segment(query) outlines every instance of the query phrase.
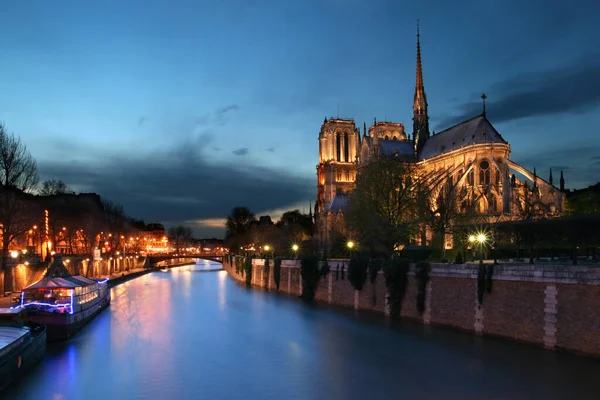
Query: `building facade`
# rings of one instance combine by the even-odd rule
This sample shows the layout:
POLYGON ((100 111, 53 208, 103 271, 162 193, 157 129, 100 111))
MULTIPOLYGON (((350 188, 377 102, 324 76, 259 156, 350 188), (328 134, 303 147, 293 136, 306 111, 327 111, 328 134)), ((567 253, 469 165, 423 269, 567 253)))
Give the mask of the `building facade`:
MULTIPOLYGON (((398 157, 399 161, 413 163, 430 182, 435 192, 450 184, 458 187, 457 207, 469 207, 490 222, 521 219, 537 215, 558 216, 562 212, 564 204, 564 178, 561 170, 559 187, 555 187, 551 170, 547 181, 538 176, 536 170, 531 172, 510 159, 511 146, 487 119, 485 107, 485 95, 482 95, 483 109, 481 114, 442 131, 431 134, 429 128, 428 106, 424 85, 421 60, 420 35, 417 29, 416 80, 413 107, 413 119, 412 136, 406 134, 404 124, 393 122, 375 122, 368 128, 363 124, 362 136, 353 119, 325 119, 319 134, 319 163, 317 167, 318 191, 315 207, 315 238, 322 249, 328 249, 337 235, 345 236, 344 212, 348 202, 348 193, 353 189, 357 171, 374 156, 385 155, 398 157)), ((433 235, 429 234, 418 240, 418 244, 428 245, 433 235)), ((451 239, 445 238, 447 248, 452 246, 451 239)))

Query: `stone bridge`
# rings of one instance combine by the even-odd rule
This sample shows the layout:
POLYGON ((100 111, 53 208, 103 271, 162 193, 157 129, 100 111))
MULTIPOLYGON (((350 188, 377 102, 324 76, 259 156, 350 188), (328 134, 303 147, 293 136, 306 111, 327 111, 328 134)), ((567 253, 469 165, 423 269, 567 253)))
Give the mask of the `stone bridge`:
POLYGON ((144 268, 150 268, 163 261, 176 261, 177 264, 182 263, 191 262, 194 260, 205 259, 203 260, 215 261, 221 263, 223 262, 223 256, 214 254, 202 254, 198 255, 147 255, 144 264, 144 268))

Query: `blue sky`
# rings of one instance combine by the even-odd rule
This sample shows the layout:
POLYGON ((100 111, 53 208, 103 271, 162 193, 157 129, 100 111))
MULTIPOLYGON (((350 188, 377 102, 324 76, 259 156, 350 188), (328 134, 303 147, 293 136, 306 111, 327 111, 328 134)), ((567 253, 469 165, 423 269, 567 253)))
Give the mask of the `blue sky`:
POLYGON ((94 191, 124 205, 131 216, 173 224, 184 223, 194 226, 199 235, 221 234, 220 223, 234 205, 246 205, 259 214, 304 205, 313 200, 316 192, 315 167, 318 161, 317 133, 324 116, 353 117, 359 123, 386 119, 404 123, 410 133, 415 75, 415 21, 420 18, 424 75, 432 129, 436 131, 481 112, 481 92, 488 93, 488 117, 512 146, 512 159, 546 177, 549 168, 564 169, 568 187, 579 188, 600 181, 600 107, 600 52, 597 48, 599 6, 595 0, 578 0, 576 8, 563 1, 515 0, 440 1, 328 0, 98 1, 5 1, 0 4, 0 121, 24 140, 38 162, 42 179, 62 179, 79 191, 94 191))

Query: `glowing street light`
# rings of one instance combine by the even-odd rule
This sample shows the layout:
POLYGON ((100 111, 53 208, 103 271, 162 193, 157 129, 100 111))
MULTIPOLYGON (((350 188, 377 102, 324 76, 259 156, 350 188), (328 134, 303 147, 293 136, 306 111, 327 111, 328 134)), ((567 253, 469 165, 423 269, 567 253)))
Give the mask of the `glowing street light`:
POLYGON ((477 237, 477 241, 481 244, 482 244, 487 241, 487 238, 485 234, 480 233, 477 237))
POLYGON ((299 246, 297 244, 293 244, 292 249, 295 253, 296 252, 299 250, 299 246))
POLYGON ((474 243, 476 240, 476 239, 475 235, 470 235, 468 239, 468 240, 470 243, 474 243))
POLYGON ((353 241, 349 241, 347 242, 347 246, 349 249, 353 249, 355 244, 354 243, 353 241))

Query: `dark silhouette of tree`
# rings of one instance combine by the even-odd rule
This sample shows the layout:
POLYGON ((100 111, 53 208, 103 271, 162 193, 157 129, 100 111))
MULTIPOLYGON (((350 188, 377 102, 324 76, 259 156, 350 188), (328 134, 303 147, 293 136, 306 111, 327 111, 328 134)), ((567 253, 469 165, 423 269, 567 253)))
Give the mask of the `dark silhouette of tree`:
POLYGON ((176 248, 176 252, 179 253, 181 247, 188 247, 189 242, 193 237, 193 232, 191 228, 183 226, 178 226, 169 228, 168 233, 169 237, 175 242, 176 248))
POLYGON ((47 180, 42 183, 42 187, 38 190, 38 194, 42 196, 46 196, 64 194, 74 194, 74 192, 66 183, 61 180, 47 180))
POLYGON ((567 194, 566 209, 566 215, 600 214, 600 182, 599 182, 585 189, 577 190, 567 194))
POLYGON ((255 214, 250 211, 247 207, 235 207, 229 215, 228 215, 226 223, 226 240, 234 237, 243 235, 249 232, 252 225, 256 223, 255 214))
POLYGON ((416 172, 414 167, 402 162, 395 157, 383 155, 375 158, 359 168, 355 188, 349 195, 348 208, 346 215, 348 227, 357 236, 361 249, 369 251, 371 256, 381 255, 388 257, 392 255, 397 245, 409 243, 410 239, 418 229, 417 210, 418 195, 413 178, 416 172))
POLYGON ((33 203, 26 200, 30 197, 25 194, 35 188, 39 181, 36 162, 25 145, 19 138, 7 132, 3 124, 0 124, 0 219, 2 239, 1 267, 4 271, 4 291, 12 291, 13 267, 8 265, 9 245, 16 239, 32 227, 35 223, 35 216, 30 207, 33 203))
POLYGON ((102 198, 101 201, 107 228, 108 235, 106 231, 103 240, 108 243, 109 248, 110 246, 109 254, 114 254, 118 251, 122 251, 122 249, 125 237, 124 236, 128 231, 129 226, 127 222, 128 219, 122 206, 107 199, 102 198))

